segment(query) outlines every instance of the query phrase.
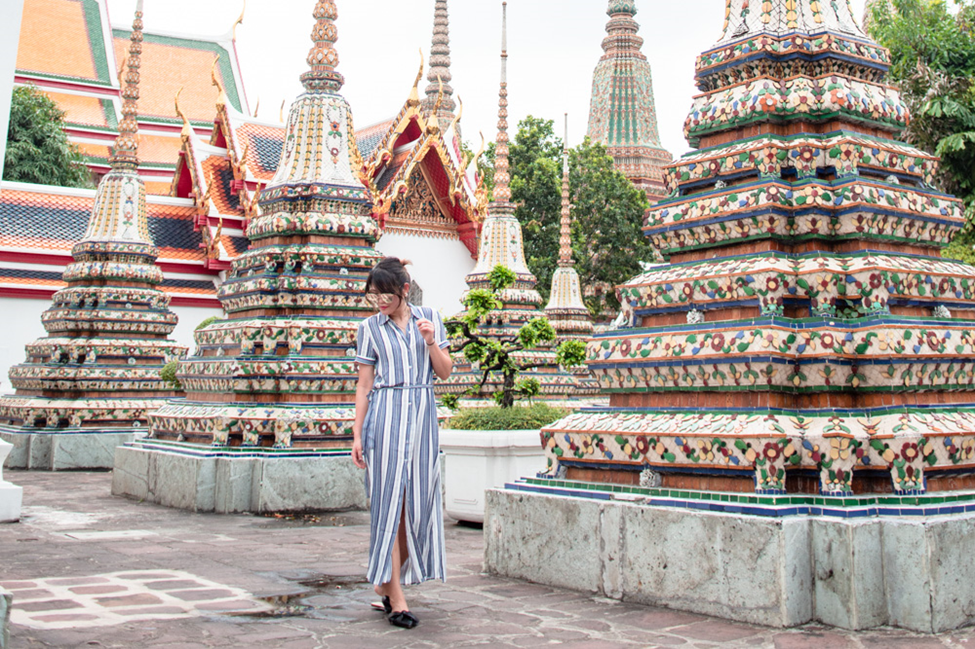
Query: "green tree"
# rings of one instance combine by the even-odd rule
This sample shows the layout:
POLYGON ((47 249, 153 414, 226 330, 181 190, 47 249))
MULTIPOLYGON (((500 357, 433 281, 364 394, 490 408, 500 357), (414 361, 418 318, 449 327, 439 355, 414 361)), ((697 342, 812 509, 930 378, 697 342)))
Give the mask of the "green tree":
POLYGON ((642 231, 643 217, 649 206, 646 194, 637 188, 614 167, 614 163, 603 145, 591 142, 587 136, 582 144, 570 151, 570 195, 572 204, 574 257, 582 286, 589 289, 585 298, 590 312, 601 319, 612 318, 619 311, 620 305, 616 295, 615 287, 642 272, 641 262, 648 261, 654 256, 652 246, 642 231))
POLYGON ((958 13, 952 13, 944 2, 937 0, 894 0, 879 3, 872 10, 871 35, 891 52, 891 78, 901 89, 902 97, 913 117, 903 136, 908 142, 942 157, 942 165, 937 181, 941 190, 957 195, 966 205, 967 225, 946 250, 945 255, 975 264, 975 256, 972 247, 975 242, 975 132, 975 3, 969 0, 957 2, 958 13))
MULTIPOLYGON (((503 408, 511 408, 518 398, 531 398, 539 394, 541 386, 537 379, 518 379, 520 372, 547 364, 528 360, 519 360, 518 352, 528 351, 556 342, 556 332, 545 316, 537 316, 524 323, 514 335, 497 338, 483 336, 478 327, 485 322, 491 312, 504 308, 499 295, 516 282, 515 272, 499 264, 487 275, 492 290, 478 289, 470 291, 463 299, 466 310, 464 314, 446 321, 445 326, 449 335, 455 341, 450 351, 461 354, 483 374, 478 386, 467 391, 466 396, 478 396, 492 375, 501 375, 501 389, 494 394, 496 402, 503 408)), ((577 340, 562 341, 556 351, 556 362, 563 367, 577 367, 585 361, 585 344, 577 340)), ((445 395, 441 401, 450 408, 457 408, 459 395, 445 395)))
POLYGON ((83 156, 76 146, 68 142, 63 121, 65 113, 59 109, 56 103, 33 86, 18 87, 13 92, 9 126, 4 164, 3 179, 8 181, 72 187, 91 188, 93 184, 83 156))
MULTIPOLYGON (((651 247, 640 229, 648 203, 645 195, 616 170, 604 147, 587 141, 570 151, 570 183, 573 208, 573 241, 574 255, 589 309, 596 317, 611 318, 619 308, 614 287, 641 272, 640 262, 652 258, 651 247)), ((562 141, 554 135, 554 122, 529 116, 519 123, 516 136, 510 147, 512 201, 518 205, 516 216, 522 225, 526 258, 529 268, 538 280, 538 290, 547 302, 551 286, 551 279, 558 262, 561 208, 562 141)), ((481 169, 490 169, 493 164, 495 148, 493 143, 485 156, 487 164, 481 169)))

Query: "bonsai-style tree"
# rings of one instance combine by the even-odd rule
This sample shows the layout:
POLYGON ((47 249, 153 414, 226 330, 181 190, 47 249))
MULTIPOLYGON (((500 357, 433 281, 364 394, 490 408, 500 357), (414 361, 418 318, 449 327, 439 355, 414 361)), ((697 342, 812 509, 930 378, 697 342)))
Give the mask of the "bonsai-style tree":
MULTIPOLYGON (((450 350, 454 353, 463 353, 464 357, 483 374, 478 387, 469 389, 460 395, 445 395, 442 400, 445 406, 456 409, 460 396, 475 396, 481 393, 492 375, 500 375, 502 388, 493 394, 496 401, 502 408, 511 408, 518 398, 532 398, 540 393, 541 386, 537 378, 519 379, 519 374, 523 371, 549 364, 530 360, 518 361, 518 352, 529 351, 556 340, 556 332, 545 316, 534 317, 526 323, 513 335, 505 337, 490 337, 479 332, 479 326, 484 323, 490 313, 503 307, 500 295, 517 281, 515 273, 503 265, 497 265, 487 276, 491 289, 476 289, 469 292, 463 300, 466 310, 465 314, 446 320, 445 325, 449 336, 456 341, 450 350)), ((577 339, 561 342, 556 351, 556 362, 563 367, 581 366, 585 359, 585 344, 577 339)))

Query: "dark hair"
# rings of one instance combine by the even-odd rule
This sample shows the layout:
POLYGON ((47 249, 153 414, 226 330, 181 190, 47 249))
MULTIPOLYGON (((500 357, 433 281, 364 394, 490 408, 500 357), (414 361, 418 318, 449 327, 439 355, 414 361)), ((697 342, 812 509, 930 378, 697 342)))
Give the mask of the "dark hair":
POLYGON ((392 294, 402 297, 403 285, 412 281, 405 267, 412 262, 394 257, 386 257, 370 270, 364 291, 369 292, 371 288, 375 288, 378 292, 392 294))

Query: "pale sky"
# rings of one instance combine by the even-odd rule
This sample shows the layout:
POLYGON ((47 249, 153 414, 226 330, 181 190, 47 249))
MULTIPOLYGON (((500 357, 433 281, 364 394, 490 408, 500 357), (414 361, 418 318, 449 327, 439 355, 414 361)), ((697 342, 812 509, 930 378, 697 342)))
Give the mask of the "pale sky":
MULTIPOLYGON (((555 120, 559 131, 563 114, 569 112, 569 143, 573 146, 582 140, 587 126, 593 68, 602 54, 601 43, 605 33, 607 0, 508 0, 509 97, 511 130, 526 114, 555 120)), ((428 59, 433 25, 434 0, 337 0, 339 71, 347 78, 343 93, 351 105, 357 129, 393 117, 406 100, 419 63, 419 47, 428 59)), ((663 145, 677 156, 689 150, 681 130, 696 89, 693 80, 694 58, 717 41, 724 16, 723 0, 681 0, 677 2, 638 1, 640 33, 645 40, 643 51, 652 66, 659 127, 663 145)), ((276 117, 283 99, 289 104, 300 93, 299 75, 306 70, 315 0, 248 0, 244 23, 238 29, 238 49, 245 87, 252 111, 259 97, 261 118, 276 117)), ((488 142, 495 140, 500 59, 501 0, 449 0, 453 88, 465 105, 462 126, 465 138, 477 149, 481 130, 488 142)), ((239 15, 245 0, 145 0, 145 30, 206 36, 226 33, 239 15)), ((107 0, 113 26, 130 27, 136 0, 107 0)), ((855 17, 862 16, 864 0, 852 0, 855 17)))

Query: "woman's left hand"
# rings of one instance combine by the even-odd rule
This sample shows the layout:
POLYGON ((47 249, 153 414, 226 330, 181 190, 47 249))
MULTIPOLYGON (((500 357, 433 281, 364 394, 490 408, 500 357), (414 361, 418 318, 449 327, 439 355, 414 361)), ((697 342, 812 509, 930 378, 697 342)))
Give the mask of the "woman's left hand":
POLYGON ((418 319, 417 326, 419 331, 427 345, 431 345, 435 344, 435 326, 429 319, 418 319))

